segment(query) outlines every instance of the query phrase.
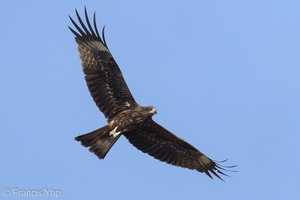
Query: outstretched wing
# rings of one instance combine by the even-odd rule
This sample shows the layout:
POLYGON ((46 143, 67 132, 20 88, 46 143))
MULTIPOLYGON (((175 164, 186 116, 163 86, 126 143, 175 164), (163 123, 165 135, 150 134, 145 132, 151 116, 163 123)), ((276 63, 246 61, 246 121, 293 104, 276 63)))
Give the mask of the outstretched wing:
POLYGON ((94 29, 89 20, 86 8, 85 10, 86 26, 75 9, 80 26, 70 17, 71 20, 77 31, 76 31, 69 27, 70 30, 74 33, 76 42, 78 43, 78 48, 85 78, 88 88, 96 104, 104 114, 106 118, 110 119, 118 113, 130 107, 135 107, 137 104, 128 88, 121 71, 118 66, 107 46, 104 35, 104 27, 102 31, 102 39, 99 33, 96 24, 95 13, 94 16, 94 29))
POLYGON ((221 166, 206 156, 194 147, 182 139, 173 134, 152 120, 151 120, 145 129, 139 132, 128 132, 124 133, 125 137, 129 140, 130 143, 143 152, 148 154, 161 161, 177 166, 190 169, 194 169, 200 172, 204 172, 212 179, 211 173, 220 179, 223 180, 218 174, 227 175, 220 170, 227 170, 222 166, 221 166))

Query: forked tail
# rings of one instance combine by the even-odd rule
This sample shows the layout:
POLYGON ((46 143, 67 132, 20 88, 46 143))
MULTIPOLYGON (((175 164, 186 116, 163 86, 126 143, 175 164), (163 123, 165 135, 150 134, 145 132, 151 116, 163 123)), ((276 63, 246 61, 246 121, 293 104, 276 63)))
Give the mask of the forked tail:
POLYGON ((107 135, 107 126, 105 126, 89 133, 76 137, 75 140, 80 141, 82 145, 86 147, 90 147, 88 151, 92 152, 99 157, 97 158, 103 159, 111 148, 119 138, 121 135, 121 134, 115 137, 110 137, 108 133, 107 135))

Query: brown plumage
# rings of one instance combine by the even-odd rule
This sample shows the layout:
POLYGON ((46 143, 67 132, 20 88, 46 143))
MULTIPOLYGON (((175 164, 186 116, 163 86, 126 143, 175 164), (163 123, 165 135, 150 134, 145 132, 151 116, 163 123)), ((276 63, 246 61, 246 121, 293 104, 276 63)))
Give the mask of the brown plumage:
POLYGON ((76 13, 80 26, 70 17, 71 20, 77 31, 69 27, 74 34, 77 43, 84 74, 88 88, 96 104, 100 110, 104 114, 108 121, 107 125, 92 132, 74 138, 78 141, 96 155, 101 159, 105 157, 107 153, 122 134, 128 139, 130 143, 143 152, 148 154, 161 161, 177 166, 195 170, 205 173, 212 178, 211 173, 222 180, 219 174, 226 175, 220 170, 226 170, 224 167, 209 158, 187 142, 173 134, 152 120, 152 116, 156 114, 156 110, 153 106, 142 107, 135 101, 124 79, 120 69, 117 64, 107 46, 104 35, 104 27, 102 31, 102 39, 98 31, 94 14, 93 27, 90 22, 85 8, 86 26, 76 10, 76 13))

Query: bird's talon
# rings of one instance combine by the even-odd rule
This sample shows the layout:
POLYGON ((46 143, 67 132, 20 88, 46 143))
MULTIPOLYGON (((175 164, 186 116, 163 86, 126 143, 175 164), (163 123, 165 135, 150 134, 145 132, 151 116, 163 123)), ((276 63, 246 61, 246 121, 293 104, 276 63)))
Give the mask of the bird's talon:
POLYGON ((117 128, 116 126, 112 131, 109 132, 109 136, 113 138, 117 137, 121 132, 121 131, 116 132, 117 128))

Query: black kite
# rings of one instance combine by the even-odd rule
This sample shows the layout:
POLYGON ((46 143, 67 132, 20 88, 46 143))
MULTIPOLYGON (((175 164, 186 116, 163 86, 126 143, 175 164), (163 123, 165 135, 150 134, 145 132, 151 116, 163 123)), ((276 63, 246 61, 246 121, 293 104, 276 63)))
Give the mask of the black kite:
POLYGON ((173 165, 195 170, 206 173, 212 179, 211 173, 222 180, 223 180, 218 174, 227 175, 220 170, 226 170, 224 167, 209 158, 197 149, 179 137, 178 137, 154 121, 152 117, 156 112, 156 108, 150 106, 144 107, 139 105, 135 100, 131 93, 117 64, 108 48, 104 35, 104 27, 102 31, 102 39, 98 31, 94 14, 94 22, 92 27, 85 8, 86 26, 76 10, 76 14, 80 25, 76 24, 74 20, 70 18, 77 31, 69 27, 74 34, 77 43, 84 74, 88 88, 93 99, 100 110, 104 114, 108 121, 107 125, 92 132, 74 138, 78 141, 96 155, 101 159, 105 157, 107 153, 122 134, 128 139, 130 143, 143 152, 148 154, 159 160, 173 165))

